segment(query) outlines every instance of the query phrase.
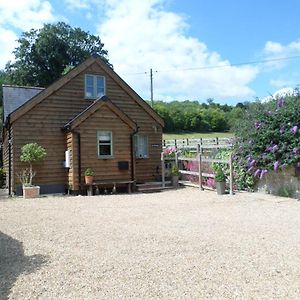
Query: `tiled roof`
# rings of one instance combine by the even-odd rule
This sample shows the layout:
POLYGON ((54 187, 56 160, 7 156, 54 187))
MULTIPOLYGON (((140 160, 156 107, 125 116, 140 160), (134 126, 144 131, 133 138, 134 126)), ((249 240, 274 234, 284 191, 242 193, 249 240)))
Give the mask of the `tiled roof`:
POLYGON ((7 116, 25 103, 43 90, 44 90, 44 88, 36 87, 14 86, 8 85, 4 85, 2 86, 3 90, 3 99, 4 117, 4 121, 6 120, 7 116))

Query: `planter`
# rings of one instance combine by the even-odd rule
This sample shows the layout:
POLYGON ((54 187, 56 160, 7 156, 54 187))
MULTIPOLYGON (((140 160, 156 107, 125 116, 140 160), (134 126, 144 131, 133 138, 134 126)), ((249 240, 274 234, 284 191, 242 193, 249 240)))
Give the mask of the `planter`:
POLYGON ((85 176, 85 181, 86 185, 92 185, 93 183, 93 176, 85 176))
POLYGON ((215 185, 216 183, 216 187, 217 193, 218 195, 222 195, 225 194, 226 182, 216 182, 215 185))
POLYGON ((173 187, 178 187, 179 176, 172 176, 171 181, 173 187))
POLYGON ((40 193, 40 187, 38 186, 23 186, 23 198, 26 199, 35 198, 39 197, 40 193))

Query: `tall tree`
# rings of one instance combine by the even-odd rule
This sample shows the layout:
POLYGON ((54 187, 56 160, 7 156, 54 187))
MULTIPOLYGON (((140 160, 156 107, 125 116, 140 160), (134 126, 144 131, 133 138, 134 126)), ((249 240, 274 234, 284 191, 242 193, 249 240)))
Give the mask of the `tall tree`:
POLYGON ((19 45, 14 51, 16 62, 6 64, 6 70, 10 82, 19 85, 29 85, 46 87, 62 76, 64 70, 69 69, 78 65, 93 53, 97 54, 111 67, 108 58, 108 54, 101 40, 98 36, 92 35, 78 28, 73 28, 62 21, 55 24, 45 24, 43 28, 36 30, 33 29, 23 33, 18 41, 19 45))

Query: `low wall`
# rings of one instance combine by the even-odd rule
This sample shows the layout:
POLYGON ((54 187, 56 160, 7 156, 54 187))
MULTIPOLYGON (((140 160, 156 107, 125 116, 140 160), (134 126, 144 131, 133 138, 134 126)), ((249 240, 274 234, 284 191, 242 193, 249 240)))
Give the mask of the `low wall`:
POLYGON ((280 196, 290 197, 300 199, 300 170, 294 167, 290 167, 276 173, 275 172, 271 172, 266 175, 264 179, 260 180, 257 184, 257 191, 264 192, 280 196))

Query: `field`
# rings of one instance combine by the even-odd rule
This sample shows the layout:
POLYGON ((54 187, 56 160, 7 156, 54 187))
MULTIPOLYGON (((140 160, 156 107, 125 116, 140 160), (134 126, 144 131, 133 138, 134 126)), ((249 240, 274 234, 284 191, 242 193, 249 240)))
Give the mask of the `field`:
POLYGON ((217 132, 203 133, 199 133, 193 132, 191 133, 164 133, 163 135, 163 139, 169 139, 167 140, 176 139, 185 139, 190 138, 188 139, 197 138, 210 138, 221 137, 219 138, 228 137, 232 137, 234 134, 230 132, 217 132))
POLYGON ((219 196, 214 192, 204 191, 194 188, 183 188, 157 193, 145 194, 63 197, 43 197, 39 199, 26 199, 16 198, 0 200, 0 299, 300 299, 300 201, 255 193, 239 193, 233 196, 227 195, 219 196))

